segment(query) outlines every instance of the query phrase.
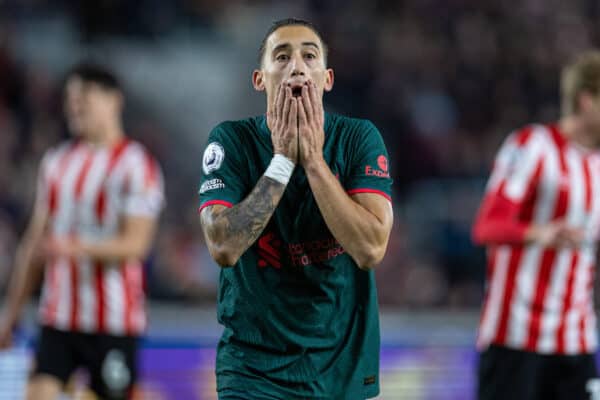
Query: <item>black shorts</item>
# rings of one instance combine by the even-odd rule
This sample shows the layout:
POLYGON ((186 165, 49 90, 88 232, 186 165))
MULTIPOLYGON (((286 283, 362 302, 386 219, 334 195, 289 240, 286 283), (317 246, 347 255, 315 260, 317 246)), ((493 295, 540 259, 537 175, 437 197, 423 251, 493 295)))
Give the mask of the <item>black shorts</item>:
POLYGON ((33 374, 46 374, 55 377, 65 384, 76 369, 82 366, 88 370, 90 378, 90 389, 103 399, 122 400, 130 398, 137 375, 137 363, 138 337, 114 336, 103 334, 90 334, 74 332, 62 331, 47 327, 42 327, 35 356, 35 367, 33 374))
POLYGON ((597 370, 594 356, 590 354, 576 355, 544 355, 497 346, 492 346, 480 355, 478 374, 478 400, 591 400, 592 392, 597 389, 597 370))

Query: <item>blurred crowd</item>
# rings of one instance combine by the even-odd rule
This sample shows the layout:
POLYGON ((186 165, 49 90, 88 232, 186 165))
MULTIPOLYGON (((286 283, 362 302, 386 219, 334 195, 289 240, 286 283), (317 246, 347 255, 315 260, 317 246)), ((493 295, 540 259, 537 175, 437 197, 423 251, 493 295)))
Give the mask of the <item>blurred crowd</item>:
MULTIPOLYGON (((24 228, 33 199, 36 167, 44 150, 66 136, 61 116, 60 80, 36 65, 21 65, 13 56, 10 31, 2 21, 61 12, 78 22, 81 42, 132 36, 150 42, 172 30, 186 28, 199 35, 217 35, 246 25, 249 12, 292 2, 296 15, 314 21, 330 46, 329 63, 335 70, 335 89, 325 97, 326 108, 337 112, 370 119, 381 129, 390 154, 394 188, 395 225, 386 258, 377 271, 381 304, 408 308, 431 307, 448 308, 477 307, 481 301, 485 268, 484 253, 470 243, 470 228, 495 152, 505 135, 528 122, 551 122, 559 117, 558 81, 561 66, 578 52, 600 44, 600 3, 594 1, 525 0, 517 3, 467 0, 348 1, 334 0, 276 1, 236 1, 182 0, 167 2, 156 0, 87 2, 6 0, 0 3, 0 190, 0 287, 6 284, 15 245, 24 228)), ((166 151, 169 128, 145 110, 145 101, 130 98, 126 118, 129 133, 147 145, 159 158, 166 176, 168 204, 152 256, 148 262, 148 287, 150 298, 214 302, 218 270, 206 251, 195 215, 196 183, 172 168, 174 155, 166 151)), ((199 167, 191 165, 185 176, 199 176, 199 167)), ((264 32, 267 26, 254 27, 264 32)))

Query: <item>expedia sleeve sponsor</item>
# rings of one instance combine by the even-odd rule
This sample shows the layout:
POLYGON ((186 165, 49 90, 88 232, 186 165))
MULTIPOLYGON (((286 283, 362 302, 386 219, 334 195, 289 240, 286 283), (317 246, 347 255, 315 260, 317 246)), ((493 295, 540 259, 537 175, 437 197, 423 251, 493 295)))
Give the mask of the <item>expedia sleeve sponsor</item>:
POLYGON ((354 139, 348 148, 350 177, 345 183, 346 189, 350 194, 361 193, 378 193, 388 198, 391 196, 391 182, 388 153, 380 133, 370 121, 362 120, 356 128, 354 139))

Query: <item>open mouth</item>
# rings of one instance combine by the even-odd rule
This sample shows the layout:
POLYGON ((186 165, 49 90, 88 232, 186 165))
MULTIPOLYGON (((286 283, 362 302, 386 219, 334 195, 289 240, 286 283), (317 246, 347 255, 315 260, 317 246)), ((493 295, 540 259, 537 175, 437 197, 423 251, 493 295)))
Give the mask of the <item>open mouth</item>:
POLYGON ((295 97, 301 97, 302 93, 302 86, 294 86, 290 89, 292 89, 292 96, 295 97))

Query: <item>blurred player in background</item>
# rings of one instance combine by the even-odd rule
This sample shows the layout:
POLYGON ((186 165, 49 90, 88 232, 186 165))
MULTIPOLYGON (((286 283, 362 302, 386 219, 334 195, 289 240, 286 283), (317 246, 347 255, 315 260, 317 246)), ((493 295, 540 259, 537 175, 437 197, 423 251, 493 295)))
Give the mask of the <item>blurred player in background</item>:
POLYGON ((81 366, 88 368, 92 391, 104 399, 130 399, 136 378, 137 339, 147 326, 144 302, 142 260, 146 255, 151 244, 157 218, 163 202, 162 174, 154 158, 139 144, 126 138, 122 125, 123 93, 118 81, 110 71, 93 64, 80 64, 68 73, 64 89, 64 106, 68 126, 74 138, 47 152, 43 158, 39 172, 36 201, 32 218, 18 249, 6 307, 0 327, 0 345, 5 348, 10 345, 12 330, 42 271, 43 285, 39 316, 41 331, 35 357, 35 365, 26 396, 31 400, 55 399, 75 369, 81 366), (35 264, 40 258, 44 265, 42 270, 35 264))
POLYGON ((562 117, 557 123, 548 125, 529 125, 511 134, 499 151, 473 231, 475 241, 487 246, 489 260, 486 292, 477 345, 481 351, 479 370, 479 399, 543 400, 550 399, 590 399, 598 388, 594 355, 597 346, 596 319, 593 302, 593 291, 598 231, 600 224, 600 52, 591 52, 582 55, 573 63, 564 68, 561 81, 562 117))
POLYGON ((371 122, 325 113, 322 104, 323 92, 333 89, 333 71, 326 67, 327 50, 321 36, 309 22, 291 19, 276 22, 267 33, 260 50, 260 67, 252 73, 255 90, 266 92, 267 115, 222 123, 211 132, 203 159, 203 175, 200 187, 201 222, 210 252, 221 267, 218 303, 218 320, 226 327, 218 346, 216 373, 219 399, 289 399, 294 398, 363 399, 376 396, 379 391, 379 328, 377 300, 373 269, 384 256, 392 224, 391 186, 386 149, 379 132, 371 122))

